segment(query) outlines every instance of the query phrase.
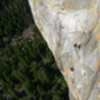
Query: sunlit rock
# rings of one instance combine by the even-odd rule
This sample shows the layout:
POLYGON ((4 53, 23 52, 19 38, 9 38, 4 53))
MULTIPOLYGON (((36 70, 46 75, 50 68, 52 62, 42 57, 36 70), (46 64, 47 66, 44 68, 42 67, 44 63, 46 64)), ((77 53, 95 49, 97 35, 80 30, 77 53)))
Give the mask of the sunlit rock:
POLYGON ((58 65, 59 69, 63 75, 69 87, 70 93, 70 99, 73 100, 100 100, 100 66, 99 68, 100 62, 100 0, 28 0, 36 26, 37 26, 48 45, 53 54, 58 65))

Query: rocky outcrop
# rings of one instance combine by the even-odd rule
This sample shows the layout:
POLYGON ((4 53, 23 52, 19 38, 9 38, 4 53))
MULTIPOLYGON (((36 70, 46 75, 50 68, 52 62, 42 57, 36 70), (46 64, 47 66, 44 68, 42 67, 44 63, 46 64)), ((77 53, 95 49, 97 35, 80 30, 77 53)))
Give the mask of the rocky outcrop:
POLYGON ((69 87, 70 93, 71 94, 70 99, 73 100, 100 100, 100 66, 100 37, 100 0, 28 0, 32 13, 35 22, 43 37, 47 43, 55 58, 59 68, 65 79, 69 87))

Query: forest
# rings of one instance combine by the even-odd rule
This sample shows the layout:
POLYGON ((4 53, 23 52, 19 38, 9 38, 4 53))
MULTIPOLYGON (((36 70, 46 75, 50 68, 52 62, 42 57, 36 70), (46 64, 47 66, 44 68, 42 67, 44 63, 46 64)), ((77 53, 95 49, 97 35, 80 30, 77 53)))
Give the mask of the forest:
POLYGON ((39 31, 35 25, 27 0, 1 0, 0 5, 0 100, 69 100, 68 97, 68 88, 66 83, 57 66, 53 56, 46 43, 43 39, 39 31), (30 26, 32 30, 31 36, 30 34, 25 37, 24 31, 28 29, 30 26))

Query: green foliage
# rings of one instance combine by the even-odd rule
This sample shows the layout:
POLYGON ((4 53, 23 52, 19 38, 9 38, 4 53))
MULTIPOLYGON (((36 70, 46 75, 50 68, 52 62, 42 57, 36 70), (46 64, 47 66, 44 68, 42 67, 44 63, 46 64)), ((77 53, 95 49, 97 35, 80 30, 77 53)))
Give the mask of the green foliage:
POLYGON ((2 0, 2 3, 0 3, 0 10, 1 8, 0 15, 0 64, 0 100, 64 100, 68 100, 68 91, 67 86, 63 78, 56 65, 54 58, 52 54, 48 48, 46 43, 41 36, 38 30, 34 25, 33 27, 34 36, 33 34, 34 41, 29 38, 22 40, 21 43, 17 43, 16 45, 12 46, 8 43, 10 42, 14 35, 20 36, 21 35, 23 30, 31 24, 32 20, 29 8, 26 0, 13 0, 15 1, 7 0, 2 0), (6 36, 7 42, 3 41, 6 36))
POLYGON ((32 17, 29 15, 31 15, 28 4, 27 0, 11 0, 13 1, 9 0, 2 0, 0 3, 1 7, 0 5, 0 47, 3 46, 4 46, 4 42, 9 42, 11 38, 13 37, 11 36, 17 35, 21 35, 23 30, 27 27, 32 23, 32 17), (27 18, 28 20, 28 21, 26 20, 27 18), (9 41, 8 40, 9 37, 9 41))
MULTIPOLYGON (((0 91, 0 98, 9 98, 9 100, 63 100, 67 98, 67 86, 62 76, 57 67, 53 57, 45 42, 42 38, 38 30, 35 33, 35 35, 33 37, 36 39, 32 42, 34 42, 34 45, 28 41, 28 39, 22 41, 21 43, 14 46, 8 46, 5 51, 2 51, 2 54, 0 64, 0 81, 2 89, 0 91)), ((36 27, 34 27, 34 30, 36 30, 36 27)))

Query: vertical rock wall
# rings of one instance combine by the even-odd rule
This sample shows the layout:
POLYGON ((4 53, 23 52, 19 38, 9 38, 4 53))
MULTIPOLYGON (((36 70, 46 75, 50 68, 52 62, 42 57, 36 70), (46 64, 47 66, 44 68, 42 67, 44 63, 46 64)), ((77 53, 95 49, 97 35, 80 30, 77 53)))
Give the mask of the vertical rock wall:
POLYGON ((59 68, 65 79, 68 84, 71 96, 70 98, 73 100, 100 100, 100 66, 100 37, 100 0, 28 0, 32 13, 34 19, 37 26, 48 45, 54 56, 59 68))

